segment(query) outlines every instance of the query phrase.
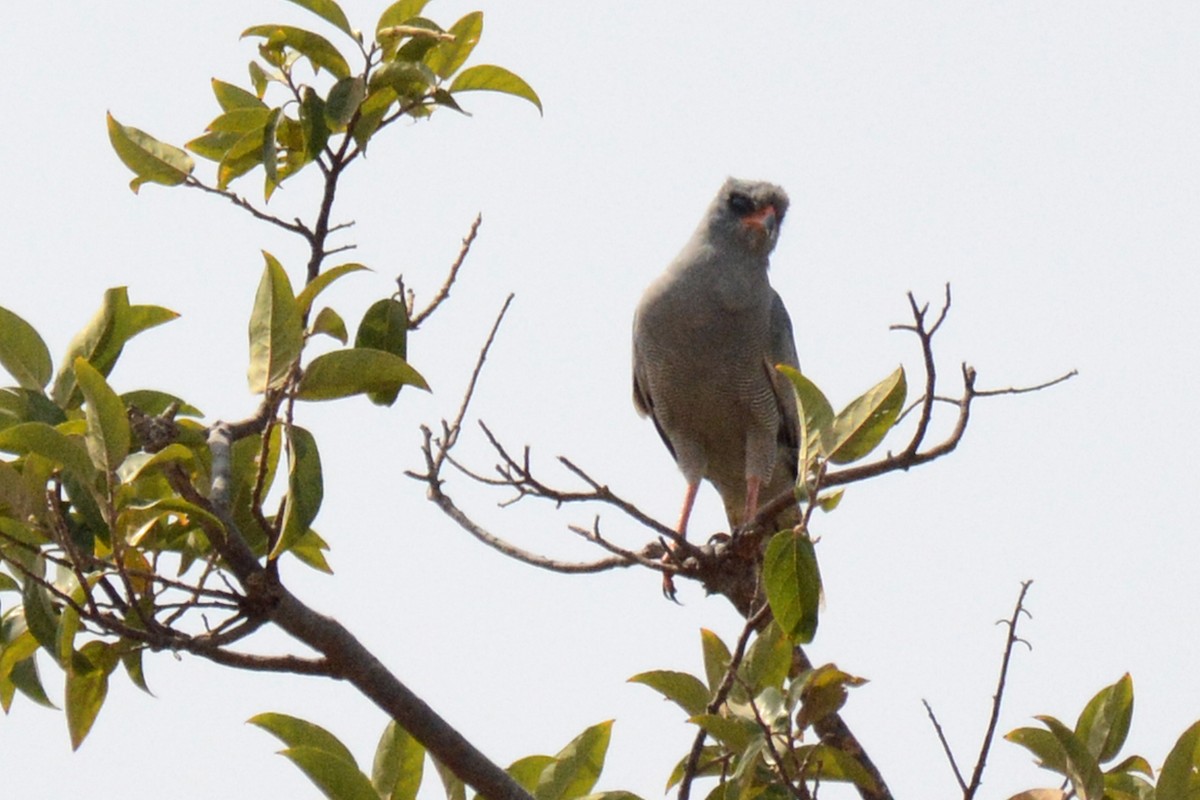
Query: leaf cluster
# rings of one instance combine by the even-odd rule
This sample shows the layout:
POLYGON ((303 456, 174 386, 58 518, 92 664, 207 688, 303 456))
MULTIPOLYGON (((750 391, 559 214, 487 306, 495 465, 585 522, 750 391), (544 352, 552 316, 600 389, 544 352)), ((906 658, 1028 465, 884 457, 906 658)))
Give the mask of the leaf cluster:
MULTIPOLYGON (((158 306, 132 305, 124 287, 107 291, 100 309, 72 341, 57 373, 42 337, 19 314, 0 308, 0 363, 17 381, 0 395, 0 491, 0 562, 10 574, 0 573, 0 590, 17 594, 21 602, 3 608, 0 618, 0 706, 7 712, 17 690, 36 702, 49 705, 34 656, 39 649, 64 671, 67 721, 74 746, 81 744, 105 699, 108 677, 119 663, 144 688, 140 658, 147 647, 178 646, 195 633, 184 620, 192 611, 226 615, 218 630, 244 617, 243 598, 212 583, 227 566, 218 547, 234 524, 254 556, 272 561, 287 552, 314 569, 331 571, 324 555, 329 546, 313 527, 323 496, 322 464, 314 435, 286 418, 243 435, 232 447, 230 519, 224 519, 202 501, 213 482, 212 456, 200 411, 171 393, 146 389, 117 394, 108 378, 126 344, 140 333, 176 318, 176 313, 158 306), (263 506, 279 475, 284 485, 275 512, 263 506)), ((330 270, 296 296, 280 262, 268 254, 249 324, 249 384, 276 408, 285 401, 334 399, 363 393, 378 404, 391 405, 404 385, 428 388, 419 374, 405 361, 407 309, 395 296, 375 302, 362 317, 353 346, 321 354, 302 366, 305 344, 317 333, 348 342, 344 321, 327 307, 307 327, 303 321, 314 300, 336 279, 364 268, 350 264, 330 270)))
POLYGON ((473 11, 445 29, 422 14, 429 0, 398 0, 383 11, 370 38, 350 26, 344 12, 333 0, 291 0, 322 18, 346 43, 341 48, 320 32, 288 25, 262 24, 246 28, 241 37, 257 40, 258 58, 248 64, 248 87, 214 79, 211 86, 221 111, 201 134, 181 148, 160 141, 147 133, 108 117, 109 139, 122 162, 136 174, 130 185, 135 192, 147 182, 173 186, 195 181, 193 154, 216 164, 216 191, 226 191, 233 180, 262 167, 266 200, 283 182, 315 162, 326 174, 339 171, 365 149, 376 133, 400 118, 425 119, 442 107, 466 114, 459 101, 461 93, 475 91, 501 92, 527 100, 542 111, 540 98, 528 83, 504 67, 487 64, 465 66, 483 32, 483 12, 473 11))
POLYGON ((771 623, 750 643, 741 659, 713 631, 701 630, 704 670, 703 678, 679 671, 657 670, 637 674, 629 680, 650 687, 683 709, 690 722, 705 732, 713 743, 700 748, 693 768, 691 755, 681 758, 667 780, 667 791, 679 784, 689 772, 698 777, 714 777, 718 781, 707 797, 714 800, 761 796, 770 798, 807 797, 820 782, 846 782, 868 791, 876 789, 873 777, 852 753, 821 740, 812 729, 842 708, 850 689, 867 682, 830 664, 796 671, 793 667, 793 641, 778 624, 771 623))
POLYGON ((1194 800, 1200 796, 1200 721, 1193 725, 1181 735, 1168 755, 1155 781, 1154 770, 1146 759, 1138 755, 1128 755, 1105 770, 1104 766, 1116 760, 1124 746, 1132 722, 1134 695, 1132 678, 1128 674, 1100 691, 1084 706, 1073 729, 1052 716, 1037 716, 1044 728, 1022 727, 1009 732, 1005 738, 1029 750, 1042 767, 1064 777, 1063 789, 1034 789, 1016 795, 1010 800, 1064 800, 1072 796, 1082 800, 1194 800))
MULTIPOLYGON (((294 762, 329 800, 415 800, 425 776, 426 749, 394 720, 387 725, 376 748, 370 775, 361 770, 351 752, 337 737, 319 725, 280 713, 263 713, 248 721, 280 739, 287 747, 279 753, 294 762)), ((635 795, 625 791, 592 792, 604 766, 613 722, 607 721, 588 728, 554 755, 531 755, 518 760, 507 768, 507 773, 536 800, 641 800, 635 795)), ((467 788, 463 781, 430 755, 429 759, 440 779, 447 800, 467 800, 467 788)))

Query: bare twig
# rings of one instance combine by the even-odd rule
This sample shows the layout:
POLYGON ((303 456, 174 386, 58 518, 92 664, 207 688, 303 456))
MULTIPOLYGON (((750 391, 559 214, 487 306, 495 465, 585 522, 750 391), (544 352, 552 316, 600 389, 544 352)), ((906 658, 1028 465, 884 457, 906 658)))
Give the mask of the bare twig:
POLYGON ((1034 392, 1049 388, 1077 376, 1079 370, 1073 369, 1068 372, 1055 378, 1036 385, 1021 387, 1011 387, 999 389, 983 390, 979 390, 975 393, 977 397, 986 397, 1006 395, 1014 395, 1034 392))
POLYGON ((967 784, 962 774, 941 726, 934 713, 932 708, 927 700, 923 699, 921 700, 933 725, 940 743, 950 764, 961 790, 965 793, 968 789, 967 784))
POLYGON ((476 216, 463 240, 458 256, 452 264, 445 280, 428 306, 421 311, 413 315, 409 322, 409 329, 414 330, 438 308, 449 296, 451 289, 477 235, 482 219, 481 214, 476 216))
POLYGON ((186 186, 224 197, 235 205, 245 210, 256 218, 301 236, 312 244, 314 236, 313 232, 299 221, 289 222, 259 209, 243 197, 232 191, 209 186, 193 176, 188 176, 184 182, 186 186))
POLYGON ((1029 643, 1017 636, 1017 626, 1021 615, 1031 616, 1024 606, 1024 600, 1033 580, 1027 580, 1022 582, 1017 601, 1010 618, 1001 622, 1008 630, 996 691, 993 697, 992 709, 977 761, 969 784, 964 791, 964 800, 973 800, 981 784, 984 769, 998 722, 1012 653, 1016 643, 1021 642, 1030 647, 1029 643))

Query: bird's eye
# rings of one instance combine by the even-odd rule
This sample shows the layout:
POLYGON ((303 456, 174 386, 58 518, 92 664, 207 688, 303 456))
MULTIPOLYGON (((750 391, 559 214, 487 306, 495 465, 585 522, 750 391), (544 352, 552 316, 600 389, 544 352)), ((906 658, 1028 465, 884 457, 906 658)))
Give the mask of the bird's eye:
POLYGON ((743 216, 749 214, 754 210, 754 204, 750 197, 743 193, 739 192, 732 192, 728 199, 728 206, 736 215, 743 216))

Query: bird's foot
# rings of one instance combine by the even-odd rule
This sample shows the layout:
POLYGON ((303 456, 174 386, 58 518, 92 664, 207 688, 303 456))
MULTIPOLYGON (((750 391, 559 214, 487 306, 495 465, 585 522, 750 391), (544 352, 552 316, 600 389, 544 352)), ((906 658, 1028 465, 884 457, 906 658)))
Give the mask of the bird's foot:
POLYGON ((676 589, 672 574, 668 572, 664 572, 662 582, 662 591, 665 598, 677 604, 682 605, 676 595, 676 589))

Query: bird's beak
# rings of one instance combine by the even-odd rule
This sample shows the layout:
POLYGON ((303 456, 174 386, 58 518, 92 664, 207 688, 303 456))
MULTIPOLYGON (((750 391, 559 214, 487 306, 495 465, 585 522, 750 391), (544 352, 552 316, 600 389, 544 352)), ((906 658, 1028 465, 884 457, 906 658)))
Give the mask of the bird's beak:
POLYGON ((769 238, 773 238, 776 234, 778 223, 778 216, 776 208, 772 204, 768 204, 761 209, 743 218, 743 223, 756 229, 762 232, 769 238))

